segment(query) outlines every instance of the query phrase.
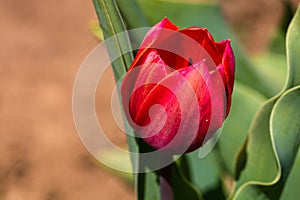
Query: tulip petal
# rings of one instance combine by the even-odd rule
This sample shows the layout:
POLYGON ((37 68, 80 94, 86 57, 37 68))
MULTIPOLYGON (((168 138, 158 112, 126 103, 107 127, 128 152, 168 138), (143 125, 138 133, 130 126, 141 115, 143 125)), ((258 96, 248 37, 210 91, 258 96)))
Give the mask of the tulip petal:
POLYGON ((231 98, 234 84, 235 66, 235 61, 233 51, 230 44, 230 40, 224 40, 216 44, 219 51, 222 56, 222 64, 219 65, 218 68, 221 74, 222 72, 223 76, 224 82, 226 88, 227 104, 227 115, 228 115, 230 108, 231 102, 231 98))
POLYGON ((188 43, 183 43, 181 48, 185 49, 190 52, 189 53, 195 62, 197 62, 202 59, 206 59, 206 65, 209 67, 210 71, 215 70, 217 65, 221 64, 221 57, 218 50, 216 46, 213 38, 207 29, 198 27, 193 27, 185 29, 178 31, 190 37, 196 41, 197 41, 197 43, 203 47, 203 49, 196 51, 185 44, 187 44, 188 43))
POLYGON ((200 96, 199 101, 199 105, 202 106, 201 119, 200 123, 201 127, 199 129, 198 137, 194 142, 189 149, 190 152, 198 148, 209 140, 213 135, 222 125, 225 118, 226 98, 226 94, 221 74, 216 70, 211 73, 206 65, 206 62, 199 62, 193 65, 197 70, 201 77, 202 76, 208 89, 208 94, 207 92, 206 97, 200 96), (210 97, 210 108, 205 103, 207 97, 210 97), (203 111, 210 112, 210 118, 206 112, 203 111), (208 126, 204 130, 203 126, 208 126))
POLYGON ((176 134, 176 139, 175 144, 172 145, 172 150, 174 151, 179 148, 186 147, 186 150, 189 146, 188 152, 201 146, 211 121, 211 99, 209 90, 206 82, 211 82, 209 72, 203 63, 198 63, 197 69, 195 65, 186 67, 172 73, 158 84, 155 87, 147 97, 142 105, 139 107, 140 109, 136 118, 136 123, 145 126, 151 123, 158 124, 150 127, 162 127, 161 124, 160 125, 163 111, 156 115, 150 120, 148 112, 153 105, 159 104, 164 108, 167 118, 162 129, 160 130, 151 129, 140 133, 144 137, 152 135, 155 131, 156 135, 143 139, 153 147, 158 149, 163 147, 173 140, 176 134), (198 118, 198 121, 192 122, 191 120, 198 118), (199 66, 206 69, 199 70, 199 66), (196 99, 196 103, 192 101, 196 99), (199 110, 195 110, 198 106, 199 110), (185 112, 186 116, 182 116, 185 112), (180 127, 181 132, 178 133, 180 127), (172 86, 168 88, 165 86, 172 86))
POLYGON ((165 17, 164 19, 155 25, 149 30, 144 39, 132 64, 131 65, 130 69, 137 65, 139 65, 142 63, 141 59, 143 55, 148 54, 149 49, 157 49, 152 47, 157 43, 159 43, 170 37, 170 35, 171 35, 178 30, 178 27, 173 24, 173 23, 169 21, 169 19, 165 17))
POLYGON ((130 99, 129 103, 130 113, 133 120, 137 113, 138 105, 141 105, 146 97, 148 96, 155 85, 157 83, 167 76, 170 72, 170 67, 166 66, 164 62, 160 57, 156 51, 152 50, 148 54, 143 61, 143 64, 132 69, 130 71, 124 78, 122 86, 121 91, 123 102, 123 106, 126 106, 128 100, 130 99))
POLYGON ((153 26, 150 30, 146 35, 141 45, 141 48, 148 48, 153 45, 153 43, 162 41, 169 37, 169 34, 165 34, 168 33, 172 33, 178 30, 178 26, 175 25, 171 22, 169 20, 166 16, 164 19, 157 24, 153 26), (174 30, 172 31, 164 31, 166 30, 174 30))

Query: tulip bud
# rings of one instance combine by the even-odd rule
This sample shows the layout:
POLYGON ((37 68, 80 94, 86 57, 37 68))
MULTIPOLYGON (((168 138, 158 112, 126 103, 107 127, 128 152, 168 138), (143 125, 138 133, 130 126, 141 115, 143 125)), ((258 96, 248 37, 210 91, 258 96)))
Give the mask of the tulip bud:
POLYGON ((222 125, 230 110, 232 92, 234 83, 234 78, 235 64, 233 52, 229 40, 225 40, 220 42, 215 42, 208 30, 200 27, 192 27, 180 30, 166 18, 165 18, 149 30, 144 39, 138 51, 136 56, 124 78, 121 88, 122 103, 126 118, 131 126, 144 141, 155 149, 166 149, 174 154, 178 154, 190 152, 202 146, 222 125))

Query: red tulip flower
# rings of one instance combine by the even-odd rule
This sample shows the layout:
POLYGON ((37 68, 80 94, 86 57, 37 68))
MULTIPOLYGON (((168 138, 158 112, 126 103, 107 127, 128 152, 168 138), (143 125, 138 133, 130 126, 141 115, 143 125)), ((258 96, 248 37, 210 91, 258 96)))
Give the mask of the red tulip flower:
POLYGON ((165 149, 175 154, 190 152, 200 147, 213 136, 216 131, 221 127, 229 112, 231 103, 231 98, 233 89, 235 65, 234 56, 229 40, 225 40, 220 42, 215 42, 213 38, 206 28, 192 27, 180 30, 165 17, 161 22, 152 27, 145 37, 129 70, 126 74, 122 83, 121 90, 123 108, 127 119, 130 125, 145 142, 155 149, 165 149))

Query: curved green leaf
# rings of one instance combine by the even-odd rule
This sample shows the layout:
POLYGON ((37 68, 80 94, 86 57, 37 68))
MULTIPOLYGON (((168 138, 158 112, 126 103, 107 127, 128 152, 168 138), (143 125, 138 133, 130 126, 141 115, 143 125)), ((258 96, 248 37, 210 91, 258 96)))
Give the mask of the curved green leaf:
POLYGON ((300 150, 298 150, 298 154, 296 160, 288 178, 285 185, 280 199, 285 200, 295 199, 299 198, 299 194, 300 176, 300 150))
POLYGON ((137 175, 138 181, 137 190, 138 200, 160 200, 160 193, 159 176, 157 173, 153 172, 147 172, 145 173, 140 173, 137 175))
POLYGON ((280 167, 279 169, 280 179, 278 183, 269 190, 272 190, 272 196, 279 196, 283 188, 285 182, 289 174, 292 167, 298 151, 300 143, 300 86, 287 90, 278 100, 273 108, 270 120, 270 128, 273 146, 278 163, 280 167))
POLYGON ((210 190, 213 190, 218 184, 220 180, 222 170, 220 164, 219 166, 219 161, 215 151, 214 150, 208 154, 205 158, 200 159, 198 155, 198 151, 193 152, 186 155, 187 159, 189 163, 189 171, 191 182, 198 187, 200 191, 204 194, 210 190))
POLYGON ((281 93, 267 102, 259 111, 253 121, 249 134, 247 144, 238 157, 236 169, 238 169, 238 179, 235 186, 235 189, 230 198, 237 199, 249 199, 249 193, 252 199, 262 199, 267 198, 274 199, 278 199, 291 169, 299 147, 299 143, 300 115, 296 113, 299 109, 300 100, 299 87, 288 89, 300 83, 300 63, 298 59, 300 55, 299 47, 300 36, 299 32, 300 28, 300 10, 299 8, 290 25, 287 37, 287 44, 288 74, 285 87, 281 93))
POLYGON ((287 32, 286 45, 287 56, 288 70, 288 75, 286 85, 286 89, 299 85, 300 85, 300 6, 299 6, 290 24, 289 28, 287 32))
POLYGON ((226 168, 230 174, 234 174, 234 168, 235 156, 239 148, 245 140, 246 136, 248 130, 252 119, 256 112, 262 104, 266 100, 261 94, 254 90, 239 82, 235 82, 235 86, 233 94, 232 105, 229 117, 226 121, 220 138, 218 142, 218 146, 220 150, 220 153, 223 158, 226 168))
MULTIPOLYGON (((245 179, 242 183, 237 182, 237 187, 240 186, 237 190, 234 196, 234 199, 247 199, 250 194, 253 199, 267 198, 268 199, 279 199, 279 198, 292 167, 298 151, 300 143, 300 113, 296 111, 300 110, 300 85, 287 91, 278 99, 271 110, 266 108, 272 108, 272 100, 265 107, 264 113, 270 114, 270 134, 271 138, 255 138, 260 135, 253 133, 249 138, 249 142, 253 137, 256 144, 249 144, 247 148, 249 152, 247 162, 254 166, 246 166, 244 171, 242 171, 242 180, 245 179), (270 152, 270 147, 273 148, 275 158, 269 159, 273 156, 273 152, 270 152), (256 151, 252 150, 256 147, 256 151), (256 157, 256 161, 252 159, 256 157), (260 143, 265 141, 265 144, 260 143)), ((259 115, 263 117, 267 115, 259 115)), ((258 125, 263 125, 258 122, 258 125)))
POLYGON ((177 200, 187 199, 192 200, 201 200, 203 199, 200 193, 197 189, 188 179, 185 175, 183 171, 182 160, 183 162, 182 158, 179 158, 175 163, 173 166, 173 175, 172 180, 174 195, 174 199, 177 200))
POLYGON ((239 199, 246 199, 242 198, 248 189, 244 190, 249 186, 258 184, 260 185, 271 184, 274 180, 277 175, 278 168, 276 160, 274 156, 270 134, 269 127, 269 120, 273 106, 276 102, 276 98, 274 98, 265 103, 256 115, 252 123, 250 128, 247 143, 247 145, 244 152, 243 150, 240 155, 244 155, 238 157, 237 163, 240 165, 235 168, 240 170, 237 174, 240 174, 236 183, 234 191, 230 198, 239 199), (245 166, 242 168, 239 166, 241 165, 245 166), (241 162, 241 160, 245 160, 245 162, 241 162), (246 154, 247 159, 244 158, 246 154))
POLYGON ((287 71, 286 64, 287 66, 286 58, 285 54, 273 53, 263 53, 265 54, 260 54, 254 57, 253 60, 254 64, 259 70, 262 76, 263 78, 264 76, 265 83, 268 87, 270 91, 270 93, 274 94, 274 95, 279 93, 282 89, 284 86, 286 78, 287 71))

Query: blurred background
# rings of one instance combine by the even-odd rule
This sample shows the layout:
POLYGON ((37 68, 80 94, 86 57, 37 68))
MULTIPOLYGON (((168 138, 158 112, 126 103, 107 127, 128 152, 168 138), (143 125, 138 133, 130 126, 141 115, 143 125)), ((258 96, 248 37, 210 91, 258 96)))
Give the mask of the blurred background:
MULTIPOLYGON (((0 200, 54 200, 85 199, 89 200, 104 199, 134 199, 134 191, 130 184, 101 166, 90 156, 81 143, 76 131, 72 115, 72 90, 77 71, 84 58, 99 42, 89 31, 88 24, 97 18, 91 1, 75 0, 53 1, 28 0, 24 1, 10 0, 0 0, 0 7, 0 64, 0 189, 0 200)), ((250 1, 240 0, 223 0, 221 6, 225 17, 234 33, 241 42, 248 53, 253 55, 266 49, 276 34, 275 29, 283 20, 284 7, 281 0, 254 0, 250 1)), ((124 137, 118 130, 111 117, 109 104, 110 90, 108 89, 97 93, 97 99, 102 99, 106 104, 101 104, 96 108, 102 123, 106 125, 106 132, 112 140, 121 145, 126 143, 124 137)), ((110 71, 105 79, 108 88, 112 88, 114 81, 110 71)), ((299 1, 294 0, 292 4, 294 9, 299 1)))

